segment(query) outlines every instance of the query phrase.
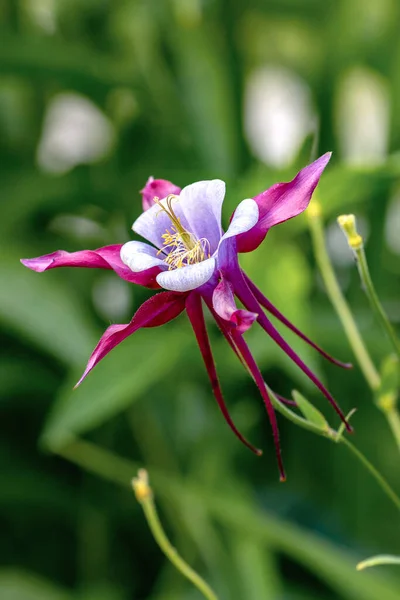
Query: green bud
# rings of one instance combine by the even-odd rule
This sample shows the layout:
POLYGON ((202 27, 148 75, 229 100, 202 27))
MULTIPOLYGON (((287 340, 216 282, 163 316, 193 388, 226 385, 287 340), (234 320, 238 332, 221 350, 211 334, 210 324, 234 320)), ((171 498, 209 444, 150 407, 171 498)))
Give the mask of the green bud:
POLYGON ((357 232, 356 225, 356 220, 354 214, 347 215, 341 215, 336 219, 347 239, 348 243, 352 250, 357 250, 363 247, 363 239, 361 235, 357 232))

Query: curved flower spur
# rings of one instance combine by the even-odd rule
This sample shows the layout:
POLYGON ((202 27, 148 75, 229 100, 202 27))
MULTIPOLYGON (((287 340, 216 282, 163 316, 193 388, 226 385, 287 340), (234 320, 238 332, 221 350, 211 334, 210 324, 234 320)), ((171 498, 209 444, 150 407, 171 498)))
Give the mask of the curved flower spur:
POLYGON ((202 355, 216 400, 228 424, 238 438, 256 454, 262 453, 245 439, 233 423, 222 395, 203 315, 203 302, 207 305, 219 328, 242 363, 248 370, 260 391, 271 423, 281 480, 285 479, 275 413, 264 380, 242 334, 256 321, 264 330, 309 378, 329 401, 347 427, 351 431, 343 413, 327 389, 284 339, 272 323, 266 313, 270 313, 330 361, 346 369, 350 366, 332 358, 295 327, 262 293, 240 268, 237 253, 255 250, 263 240, 271 227, 298 215, 307 208, 313 192, 331 155, 327 153, 300 171, 291 182, 277 184, 252 199, 245 199, 236 208, 226 233, 221 228, 221 211, 225 193, 225 183, 220 180, 196 182, 182 189, 167 181, 149 178, 142 192, 144 211, 133 224, 132 230, 150 243, 131 241, 124 244, 71 253, 60 251, 33 259, 21 259, 22 264, 33 270, 39 272, 58 267, 78 267, 112 269, 125 281, 154 289, 165 289, 144 302, 127 325, 115 324, 108 327, 93 352, 78 385, 104 356, 127 337, 142 327, 155 327, 170 321, 186 310, 202 355), (236 308, 235 295, 245 308, 236 308))

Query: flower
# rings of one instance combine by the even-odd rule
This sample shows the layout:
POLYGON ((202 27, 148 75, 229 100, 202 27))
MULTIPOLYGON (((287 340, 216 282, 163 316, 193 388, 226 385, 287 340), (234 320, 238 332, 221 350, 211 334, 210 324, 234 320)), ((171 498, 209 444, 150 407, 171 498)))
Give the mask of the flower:
POLYGON ((314 190, 331 156, 327 153, 300 171, 291 182, 276 184, 256 197, 243 200, 236 209, 225 234, 221 225, 221 213, 225 192, 225 183, 220 180, 196 182, 181 189, 169 181, 149 179, 142 191, 144 212, 134 222, 132 229, 148 242, 130 241, 124 244, 70 253, 61 251, 36 258, 20 260, 27 267, 38 272, 58 267, 78 267, 112 269, 125 281, 155 289, 164 289, 143 303, 128 324, 114 324, 107 328, 93 352, 78 385, 107 353, 140 328, 160 326, 170 321, 186 310, 202 355, 215 398, 229 426, 240 440, 257 454, 262 453, 246 440, 233 423, 223 397, 212 354, 203 313, 203 303, 207 306, 225 338, 242 363, 248 369, 262 396, 271 424, 281 480, 285 479, 275 413, 260 370, 243 336, 256 320, 264 330, 309 378, 329 401, 346 426, 350 430, 343 413, 327 389, 289 345, 271 322, 266 313, 271 314, 331 362, 346 368, 350 366, 332 358, 295 327, 263 294, 240 268, 237 253, 255 250, 264 239, 269 229, 301 213, 307 208, 314 190), (235 303, 236 296, 245 308, 238 308, 235 303))

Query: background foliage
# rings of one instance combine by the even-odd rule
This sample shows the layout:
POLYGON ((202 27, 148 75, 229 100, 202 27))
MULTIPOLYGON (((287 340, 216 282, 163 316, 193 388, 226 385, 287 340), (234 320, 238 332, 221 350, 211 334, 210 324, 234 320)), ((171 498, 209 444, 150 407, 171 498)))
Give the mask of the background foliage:
MULTIPOLYGON (((398 574, 388 568, 360 574, 353 569, 357 559, 380 551, 399 553, 398 515, 368 474, 342 449, 279 418, 288 483, 279 485, 269 426, 257 391, 213 327, 211 334, 225 395, 238 424, 265 453, 259 460, 240 446, 225 426, 214 402, 196 344, 184 315, 162 329, 141 331, 106 358, 77 392, 71 390, 100 334, 110 322, 126 322, 149 292, 126 284, 107 271, 66 270, 38 275, 23 268, 17 260, 63 248, 71 251, 129 240, 129 227, 141 210, 139 191, 150 174, 184 185, 202 178, 220 177, 227 181, 226 221, 237 202, 291 176, 311 158, 307 131, 319 130, 317 154, 333 149, 334 156, 320 185, 320 198, 327 221, 329 247, 346 294, 377 364, 390 350, 369 311, 344 239, 336 236, 335 216, 343 212, 357 212, 369 234, 367 251, 373 278, 392 320, 399 321, 399 267, 400 91, 399 0, 278 1, 196 0, 3 0, 1 4, 0 89, 1 217, 0 221, 1 431, 0 476, 1 542, 0 597, 5 600, 105 600, 198 598, 197 594, 163 559, 149 533, 128 485, 134 469, 102 452, 113 452, 149 469, 165 524, 176 546, 226 600, 398 599, 400 588, 398 574), (302 117, 303 103, 314 117, 302 117), (123 484, 117 487, 99 475, 123 484)), ((329 351, 346 361, 353 357, 317 274, 305 218, 301 217, 272 231, 258 252, 242 258, 246 270, 287 316, 329 351)), ((354 441, 398 488, 400 484, 396 448, 357 368, 348 373, 325 364, 302 343, 286 336, 328 384, 346 412, 356 406, 354 441)), ((295 385, 336 423, 324 401, 269 339, 254 327, 247 336, 271 388, 287 396, 295 385)))

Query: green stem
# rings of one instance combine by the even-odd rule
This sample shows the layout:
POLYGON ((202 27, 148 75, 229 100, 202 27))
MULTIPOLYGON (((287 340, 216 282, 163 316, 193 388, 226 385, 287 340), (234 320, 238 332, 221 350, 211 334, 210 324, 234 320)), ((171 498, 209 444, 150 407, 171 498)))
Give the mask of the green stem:
POLYGON ((172 545, 168 539, 163 528, 157 512, 153 497, 152 491, 148 483, 147 471, 139 470, 138 478, 133 479, 133 486, 136 496, 142 507, 148 524, 154 538, 162 551, 170 561, 180 572, 185 577, 200 591, 207 600, 218 600, 217 596, 206 582, 202 579, 200 575, 191 568, 183 559, 172 545))
POLYGON ((400 360, 400 342, 382 306, 374 287, 370 274, 365 254, 363 243, 361 245, 354 249, 354 252, 360 277, 371 305, 377 317, 390 340, 397 355, 400 360))
MULTIPOLYGON (((380 302, 371 278, 365 254, 364 247, 363 238, 358 232, 356 226, 356 220, 353 214, 339 216, 337 220, 355 257, 360 278, 373 310, 393 345, 395 351, 398 359, 400 360, 400 343, 390 322, 380 302)), ((378 388, 373 387, 370 381, 368 380, 373 391, 378 391, 376 402, 378 406, 384 414, 387 420, 398 447, 400 450, 400 417, 396 407, 397 392, 389 394, 380 388, 385 387, 385 379, 383 375, 383 381, 380 376, 378 388)))
MULTIPOLYGON (((250 506, 238 498, 231 495, 227 497, 218 489, 206 490, 189 481, 154 469, 153 476, 160 494, 174 502, 183 501, 190 508, 194 499, 201 502, 203 507, 222 525, 242 535, 252 536, 260 545, 266 543, 276 551, 292 558, 311 571, 323 576, 328 584, 342 597, 351 600, 358 598, 365 600, 375 600, 383 597, 387 600, 398 600, 398 589, 388 581, 371 578, 367 580, 353 577, 353 557, 341 549, 337 549, 329 542, 310 532, 282 520, 276 515, 272 515, 256 506, 250 506)), ((115 455, 84 440, 77 440, 66 447, 57 449, 58 454, 67 458, 82 467, 110 481, 120 484, 126 489, 133 473, 139 468, 137 464, 115 455)))
POLYGON ((340 443, 343 443, 358 459, 370 473, 375 479, 382 489, 386 494, 400 511, 400 499, 385 479, 379 472, 359 450, 345 437, 343 435, 340 439, 340 443))
MULTIPOLYGON (((383 491, 400 511, 400 499, 385 479, 366 457, 345 437, 341 433, 329 428, 320 427, 298 415, 278 400, 269 387, 268 390, 274 408, 298 426, 329 439, 334 442, 344 444, 359 460, 374 478, 383 491)), ((400 419, 398 422, 399 432, 400 434, 400 419)))
POLYGON ((310 206, 308 213, 309 220, 315 257, 325 285, 329 297, 341 321, 350 344, 365 378, 372 390, 377 390, 380 385, 380 377, 371 359, 362 339, 352 314, 339 286, 326 249, 322 222, 318 203, 310 206))

